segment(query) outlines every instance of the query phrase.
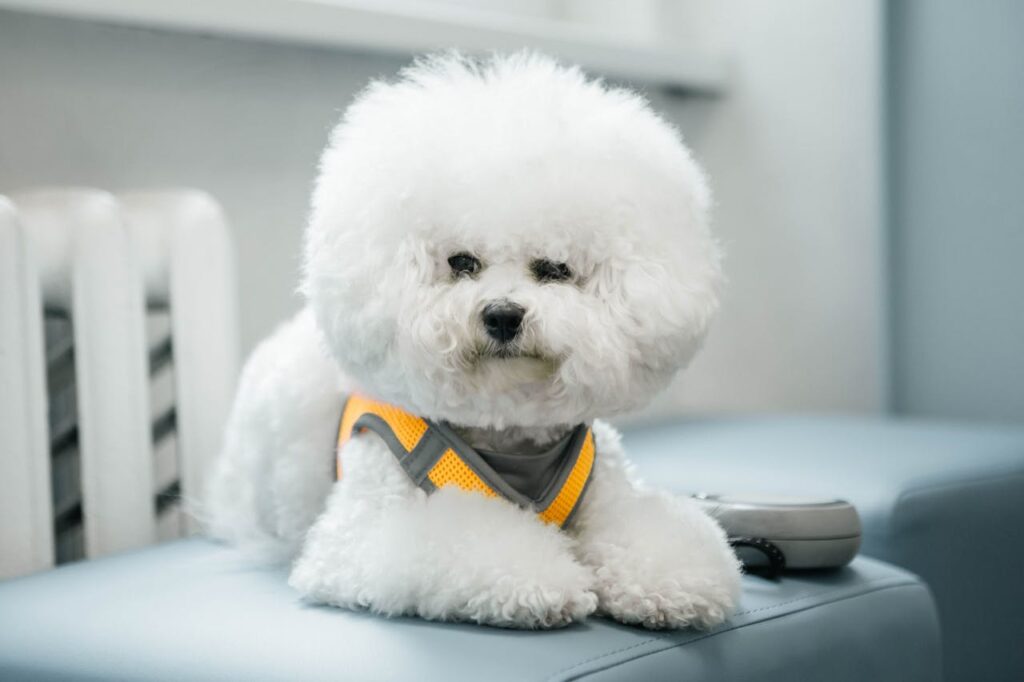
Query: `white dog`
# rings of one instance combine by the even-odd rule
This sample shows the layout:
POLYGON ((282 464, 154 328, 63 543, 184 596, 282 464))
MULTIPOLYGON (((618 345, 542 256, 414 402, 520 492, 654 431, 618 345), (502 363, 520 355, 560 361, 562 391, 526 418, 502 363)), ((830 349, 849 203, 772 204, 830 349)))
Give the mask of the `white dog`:
POLYGON ((646 489, 633 479, 616 430, 598 419, 645 405, 695 355, 718 303, 719 252, 706 224, 709 198, 704 178, 676 132, 634 93, 602 84, 535 54, 478 61, 448 55, 418 62, 393 83, 374 82, 349 108, 322 157, 306 239, 303 286, 309 306, 256 349, 243 374, 206 508, 211 534, 270 556, 295 559, 290 582, 307 600, 388 614, 526 628, 562 626, 596 612, 652 628, 717 625, 732 611, 739 591, 739 566, 719 526, 686 500, 646 489), (490 474, 490 494, 415 480, 396 440, 360 427, 338 448, 339 423, 346 397, 357 393, 400 408, 405 418, 473 451, 469 469, 490 474), (538 491, 562 489, 566 457, 585 463, 564 482, 568 503, 556 518, 539 514, 538 491), (342 475, 334 478, 336 449, 342 475))

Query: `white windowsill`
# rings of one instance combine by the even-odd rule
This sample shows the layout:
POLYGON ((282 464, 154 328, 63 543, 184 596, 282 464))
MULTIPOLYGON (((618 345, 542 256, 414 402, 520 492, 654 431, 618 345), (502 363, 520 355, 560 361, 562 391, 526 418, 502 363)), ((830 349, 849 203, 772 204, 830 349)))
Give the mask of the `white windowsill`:
POLYGON ((0 0, 0 8, 121 24, 247 38, 400 54, 411 54, 455 47, 470 53, 491 50, 512 50, 526 46, 542 50, 609 76, 680 90, 710 93, 721 91, 725 81, 725 62, 713 55, 627 43, 591 28, 559 21, 510 16, 490 12, 448 8, 409 0, 209 0, 165 1, 153 0, 0 0))

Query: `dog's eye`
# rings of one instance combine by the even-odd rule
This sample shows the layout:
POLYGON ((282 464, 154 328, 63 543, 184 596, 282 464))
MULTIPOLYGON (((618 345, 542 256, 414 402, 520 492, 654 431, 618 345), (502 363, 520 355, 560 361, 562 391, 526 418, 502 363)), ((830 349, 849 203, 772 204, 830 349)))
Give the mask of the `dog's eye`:
POLYGON ((552 261, 545 259, 537 259, 531 262, 530 267, 531 272, 536 279, 540 282, 561 282, 566 281, 572 278, 573 273, 569 266, 565 263, 552 261))
POLYGON ((482 266, 480 260, 474 256, 465 252, 459 252, 449 257, 447 261, 454 275, 458 276, 469 275, 473 275, 479 272, 482 266))

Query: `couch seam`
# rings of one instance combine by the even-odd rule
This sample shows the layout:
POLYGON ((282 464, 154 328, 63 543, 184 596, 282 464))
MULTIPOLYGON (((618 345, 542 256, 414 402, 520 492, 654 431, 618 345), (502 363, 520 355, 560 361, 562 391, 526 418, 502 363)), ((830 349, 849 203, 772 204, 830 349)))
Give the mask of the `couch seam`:
POLYGON ((897 497, 893 504, 893 510, 897 509, 901 504, 910 498, 921 495, 928 495, 947 490, 985 485, 1004 481, 1008 478, 1024 478, 1024 471, 1014 467, 1005 472, 957 481, 949 481, 918 486, 904 489, 897 497))
MULTIPOLYGON (((797 610, 775 616, 769 620, 794 613, 888 589, 904 587, 922 587, 927 591, 927 587, 920 581, 889 577, 877 579, 863 584, 861 590, 802 608, 797 610)), ((759 620, 690 637, 657 650, 631 658, 614 662, 607 666, 581 674, 586 675, 666 650, 680 647, 725 633, 751 626, 765 621, 759 620)), ((651 637, 634 644, 589 658, 554 672, 547 676, 546 680, 569 679, 575 678, 559 678, 559 676, 596 661, 621 654, 655 642, 666 642, 663 637, 651 637)), ((829 592, 828 590, 821 590, 816 592, 773 605, 734 613, 733 617, 775 610, 796 603, 815 599, 829 592)))
POLYGON ((815 605, 775 615, 770 618, 749 623, 725 630, 715 632, 670 646, 645 653, 635 657, 623 660, 611 662, 607 665, 591 670, 582 672, 577 676, 563 679, 570 680, 579 680, 610 669, 636 661, 642 658, 666 652, 696 642, 711 638, 723 633, 754 626, 773 620, 783 618, 820 607, 891 589, 921 588, 931 601, 931 593, 926 584, 919 582, 907 582, 888 585, 866 592, 849 595, 815 605))
POLYGON ((1024 478, 1024 471, 1014 468, 1009 471, 999 474, 993 474, 966 480, 937 483, 904 490, 897 496, 892 505, 892 510, 886 522, 889 532, 889 538, 894 537, 900 517, 899 511, 903 510, 917 498, 925 498, 947 490, 965 489, 997 483, 1010 479, 1024 478))

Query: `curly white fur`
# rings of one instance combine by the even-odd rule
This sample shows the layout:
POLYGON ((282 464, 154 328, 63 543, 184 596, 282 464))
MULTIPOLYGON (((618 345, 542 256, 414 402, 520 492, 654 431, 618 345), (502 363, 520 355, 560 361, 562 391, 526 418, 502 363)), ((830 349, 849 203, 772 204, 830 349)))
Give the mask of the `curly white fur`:
POLYGON ((718 303, 719 252, 706 224, 709 198, 704 178, 675 131, 632 92, 608 87, 540 56, 522 54, 477 63, 450 55, 417 62, 396 83, 373 83, 348 110, 323 155, 307 235, 303 287, 310 305, 256 349, 244 373, 205 510, 211 533, 271 559, 296 557, 290 582, 309 600, 352 608, 516 627, 552 627, 576 621, 597 610, 624 622, 652 627, 711 626, 726 618, 738 596, 738 566, 719 527, 699 510, 676 498, 645 489, 632 479, 615 430, 597 419, 645 405, 697 351, 718 303), (451 423, 480 444, 546 443, 581 422, 593 422, 598 457, 592 482, 571 529, 562 532, 509 503, 447 488, 428 496, 411 483, 376 435, 360 434, 341 452, 346 476, 333 484, 333 441, 345 393, 358 389, 432 419, 451 423), (495 301, 512 301, 526 312, 511 358, 497 353, 480 320, 483 307, 495 301), (572 274, 566 282, 537 282, 529 266, 538 257, 568 265, 572 274), (453 277, 447 258, 461 251, 478 257, 482 269, 473 277, 453 277))

